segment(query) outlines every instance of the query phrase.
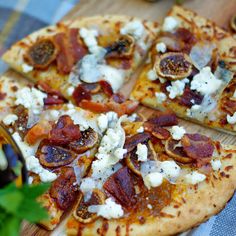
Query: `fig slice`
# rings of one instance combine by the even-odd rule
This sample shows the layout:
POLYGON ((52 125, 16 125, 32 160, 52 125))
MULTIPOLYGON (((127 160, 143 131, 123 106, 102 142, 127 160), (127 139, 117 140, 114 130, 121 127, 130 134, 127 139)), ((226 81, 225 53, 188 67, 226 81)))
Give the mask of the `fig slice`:
POLYGON ((69 148, 75 152, 79 154, 83 153, 90 149, 96 145, 98 141, 98 135, 92 128, 88 128, 87 130, 81 132, 81 136, 82 135, 80 139, 76 141, 74 141, 69 144, 69 148))
POLYGON ((70 150, 57 146, 51 144, 45 140, 43 140, 39 146, 38 151, 37 149, 36 155, 39 159, 39 162, 44 166, 49 168, 53 168, 62 166, 70 164, 77 156, 78 155, 74 152, 70 150))
MULTIPOLYGON (((137 157, 136 153, 135 155, 136 149, 129 153, 125 159, 126 164, 129 169, 134 173, 139 176, 141 176, 140 168, 140 164, 137 158, 137 157)), ((151 160, 157 160, 157 155, 154 149, 153 145, 151 141, 148 141, 147 148, 148 146, 148 159, 151 160)))
POLYGON ((102 191, 98 189, 94 189, 89 200, 85 202, 84 199, 84 197, 82 193, 80 193, 78 199, 77 204, 73 213, 73 215, 75 218, 77 220, 82 223, 90 223, 96 220, 98 217, 96 213, 91 213, 88 211, 88 207, 92 205, 100 205, 104 204, 105 200, 105 195, 102 191))
POLYGON ((192 71, 192 63, 190 58, 187 54, 183 53, 174 52, 171 52, 160 55, 158 58, 157 56, 154 66, 154 70, 155 69, 158 76, 172 80, 176 80, 185 78, 189 76, 191 76, 190 75, 192 71))
POLYGON ((129 58, 132 56, 134 48, 134 39, 132 36, 128 35, 123 35, 119 37, 118 41, 116 41, 106 47, 107 52, 106 54, 106 58, 129 58))
POLYGON ((41 38, 43 39, 39 39, 30 47, 29 48, 24 57, 27 62, 35 68, 38 69, 44 69, 47 67, 55 60, 59 50, 58 49, 55 43, 52 38, 41 38))
POLYGON ((178 162, 185 164, 194 162, 194 159, 188 157, 183 148, 181 144, 179 146, 180 141, 174 140, 171 138, 169 138, 166 142, 165 146, 165 150, 168 155, 172 158, 178 162))

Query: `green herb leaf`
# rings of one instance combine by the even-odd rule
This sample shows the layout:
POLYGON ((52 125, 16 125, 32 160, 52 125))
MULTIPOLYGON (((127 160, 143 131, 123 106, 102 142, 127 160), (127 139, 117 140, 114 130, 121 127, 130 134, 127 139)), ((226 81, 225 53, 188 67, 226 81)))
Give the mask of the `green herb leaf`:
POLYGON ((3 227, 0 227, 0 235, 13 236, 18 236, 19 234, 20 227, 21 221, 21 219, 13 216, 13 215, 8 214, 5 218, 3 222, 2 221, 3 227))

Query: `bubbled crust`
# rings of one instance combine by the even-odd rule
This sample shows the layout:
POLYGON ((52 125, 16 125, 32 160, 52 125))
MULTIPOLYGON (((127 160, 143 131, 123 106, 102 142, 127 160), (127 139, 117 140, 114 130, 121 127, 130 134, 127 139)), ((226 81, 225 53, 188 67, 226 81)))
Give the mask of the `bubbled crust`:
POLYGON ((234 193, 236 186, 236 147, 228 146, 223 147, 228 150, 222 152, 221 158, 222 160, 222 170, 213 172, 207 180, 194 186, 192 185, 177 185, 172 203, 163 209, 160 217, 148 218, 144 224, 138 224, 138 223, 129 225, 129 223, 124 220, 116 220, 106 221, 100 219, 93 223, 79 229, 78 224, 69 219, 67 226, 67 231, 68 235, 77 235, 78 231, 83 235, 97 235, 99 231, 104 233, 104 235, 132 235, 136 236, 153 235, 153 236, 170 235, 176 234, 187 230, 200 224, 219 212, 219 211, 223 209, 234 193), (120 234, 116 234, 119 230, 120 234), (227 155, 231 153, 233 155, 227 155))

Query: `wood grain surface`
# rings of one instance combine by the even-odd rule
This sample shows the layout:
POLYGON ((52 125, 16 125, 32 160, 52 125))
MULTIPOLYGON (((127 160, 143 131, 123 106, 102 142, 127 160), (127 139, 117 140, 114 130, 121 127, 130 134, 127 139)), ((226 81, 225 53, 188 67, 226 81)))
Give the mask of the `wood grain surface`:
MULTIPOLYGON (((145 19, 155 20, 161 22, 163 18, 175 2, 172 0, 160 0, 156 2, 150 2, 142 0, 81 0, 79 4, 63 18, 66 19, 75 18, 78 16, 88 16, 106 14, 119 14, 136 16, 145 19)), ((197 12, 197 13, 214 21, 220 26, 228 30, 229 20, 236 11, 236 0, 186 0, 183 5, 184 6, 197 12)), ((185 121, 180 120, 180 124, 184 126, 188 132, 199 132, 220 141, 221 143, 230 144, 236 144, 236 136, 226 134, 185 121)), ((54 232, 49 232, 37 226, 26 223, 23 223, 21 236, 42 236, 51 235, 60 236, 64 235, 63 228, 66 218, 54 232)), ((132 78, 129 83, 125 85, 122 91, 127 97, 131 90, 139 72, 137 72, 132 78)), ((148 116, 153 112, 153 110, 140 106, 139 111, 148 116)))

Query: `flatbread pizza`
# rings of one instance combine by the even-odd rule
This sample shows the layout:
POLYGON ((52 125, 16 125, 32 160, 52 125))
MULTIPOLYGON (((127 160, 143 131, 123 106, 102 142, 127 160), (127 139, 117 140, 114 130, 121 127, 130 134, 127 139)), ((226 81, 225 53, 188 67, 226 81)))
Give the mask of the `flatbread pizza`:
POLYGON ((149 53, 149 56, 132 93, 131 97, 150 107, 164 110, 169 109, 173 110, 179 117, 196 122, 200 124, 234 134, 235 134, 235 119, 236 115, 235 110, 235 68, 236 59, 235 55, 236 41, 229 33, 219 28, 212 22, 202 17, 191 11, 175 5, 164 20, 160 33, 149 53))
POLYGON ((11 67, 25 76, 42 88, 51 89, 55 90, 78 106, 91 110, 108 111, 112 105, 108 105, 110 101, 120 103, 125 99, 112 95, 117 92, 126 81, 128 81, 131 75, 141 63, 157 34, 159 28, 157 22, 151 22, 128 16, 106 16, 82 17, 64 22, 60 22, 56 25, 47 27, 31 34, 14 45, 2 56, 3 60, 11 66, 11 67), (100 104, 107 102, 108 106, 104 107, 100 104))

